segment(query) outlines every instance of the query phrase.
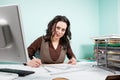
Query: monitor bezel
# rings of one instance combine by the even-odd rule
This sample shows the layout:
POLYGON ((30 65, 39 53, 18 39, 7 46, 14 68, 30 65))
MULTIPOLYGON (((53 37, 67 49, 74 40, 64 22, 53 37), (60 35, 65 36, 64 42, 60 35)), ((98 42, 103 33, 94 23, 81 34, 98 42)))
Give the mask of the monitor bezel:
MULTIPOLYGON (((15 4, 13 5, 13 4, 12 5, 2 5, 0 6, 0 10, 1 10, 1 8, 9 8, 7 12, 11 12, 11 14, 10 13, 4 13, 4 10, 3 13, 2 13, 2 11, 0 11, 0 19, 2 19, 2 18, 5 19, 7 22, 8 22, 8 25, 10 27, 11 34, 13 38, 13 42, 14 44, 12 46, 16 46, 16 47, 19 47, 20 49, 18 49, 18 51, 15 51, 15 52, 18 52, 18 53, 17 53, 16 54, 14 53, 14 49, 13 49, 13 53, 9 53, 6 51, 5 50, 9 50, 11 46, 12 43, 6 45, 5 47, 0 48, 0 62, 7 62, 7 63, 26 63, 30 59, 28 58, 28 52, 27 52, 27 48, 25 43, 25 36, 24 36, 23 23, 22 23, 22 19, 21 19, 21 11, 20 11, 20 6, 15 4), (16 35, 14 31, 16 28, 14 28, 15 27, 15 24, 17 25, 17 28, 20 28, 16 31, 16 35), (8 18, 9 18, 7 21, 7 18, 5 18, 5 15, 8 16, 8 18), (14 11, 12 15, 12 10, 9 9, 15 9, 15 10, 13 10, 14 11), (17 37, 19 39, 17 43, 17 37), (4 14, 1 16, 1 13, 4 14), (15 14, 15 16, 13 16, 13 14, 15 14), (21 53, 18 52, 19 50, 21 53), (13 16, 13 17, 10 17, 10 16, 13 16), (14 21, 14 20, 17 20, 17 21, 14 21), (13 23, 15 23, 13 26, 13 23), (11 25, 12 25, 12 28, 11 28, 11 25), (2 17, 4 15, 4 17, 2 17), (9 15, 6 15, 9 14, 9 15), (18 35, 18 36, 15 36, 18 35), (20 48, 21 45, 21 48, 20 48), (14 12, 16 12, 14 13, 14 12), (11 19, 9 20, 9 19, 11 19), (19 38, 19 37, 21 37, 19 38), (11 20, 11 21, 10 20, 11 20), (12 21, 13 20, 13 21, 12 21), (15 23, 16 22, 16 23, 15 23), (14 27, 13 27, 14 26, 14 27), (12 54, 12 55, 11 55, 12 54), (13 55, 14 54, 14 55, 13 55)), ((3 10, 3 9, 2 9, 3 10)), ((4 9, 5 10, 5 9, 4 9)), ((1 26, 1 25, 0 26, 1 26)), ((3 25, 2 25, 3 26, 3 25)), ((15 47, 14 47, 15 48, 15 47)), ((17 49, 17 48, 16 48, 17 49)), ((12 52, 12 51, 11 51, 12 52)))

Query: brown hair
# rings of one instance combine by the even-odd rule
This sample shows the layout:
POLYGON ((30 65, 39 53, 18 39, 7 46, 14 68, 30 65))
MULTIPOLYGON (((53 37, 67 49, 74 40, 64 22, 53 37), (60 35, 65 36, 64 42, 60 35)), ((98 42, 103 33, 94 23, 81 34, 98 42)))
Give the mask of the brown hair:
POLYGON ((69 41, 70 39, 71 41, 71 36, 70 25, 70 21, 64 16, 58 15, 54 17, 48 24, 47 30, 46 31, 46 35, 44 37, 45 41, 51 41, 52 32, 54 25, 56 28, 56 24, 60 21, 62 21, 66 23, 67 24, 67 28, 65 33, 64 36, 60 39, 60 43, 63 47, 64 45, 64 48, 68 45, 69 41))

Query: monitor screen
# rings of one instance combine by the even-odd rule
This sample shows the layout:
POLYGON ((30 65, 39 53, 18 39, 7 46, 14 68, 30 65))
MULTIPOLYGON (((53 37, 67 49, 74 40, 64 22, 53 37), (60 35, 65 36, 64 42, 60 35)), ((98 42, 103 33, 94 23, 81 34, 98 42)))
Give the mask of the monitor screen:
POLYGON ((25 45, 24 37, 23 32, 21 21, 20 14, 20 9, 19 11, 20 7, 17 5, 8 5, 6 6, 0 6, 0 62, 8 62, 23 63, 27 62, 28 58, 27 49, 25 45))

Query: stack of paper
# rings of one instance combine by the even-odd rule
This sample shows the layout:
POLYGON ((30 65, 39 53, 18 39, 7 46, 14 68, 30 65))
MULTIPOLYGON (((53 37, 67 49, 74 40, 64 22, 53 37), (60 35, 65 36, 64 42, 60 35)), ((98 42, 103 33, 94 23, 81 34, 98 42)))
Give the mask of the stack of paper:
POLYGON ((120 35, 116 34, 112 34, 110 35, 106 35, 94 37, 91 39, 102 39, 115 38, 120 38, 120 35))

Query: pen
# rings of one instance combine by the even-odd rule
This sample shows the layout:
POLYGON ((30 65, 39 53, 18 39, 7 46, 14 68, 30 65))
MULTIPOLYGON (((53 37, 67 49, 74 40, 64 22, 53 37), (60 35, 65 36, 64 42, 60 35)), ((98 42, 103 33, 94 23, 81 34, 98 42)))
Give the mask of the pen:
POLYGON ((43 65, 41 66, 48 72, 52 72, 50 70, 43 65))
POLYGON ((34 57, 33 55, 33 59, 36 59, 35 55, 34 57))

